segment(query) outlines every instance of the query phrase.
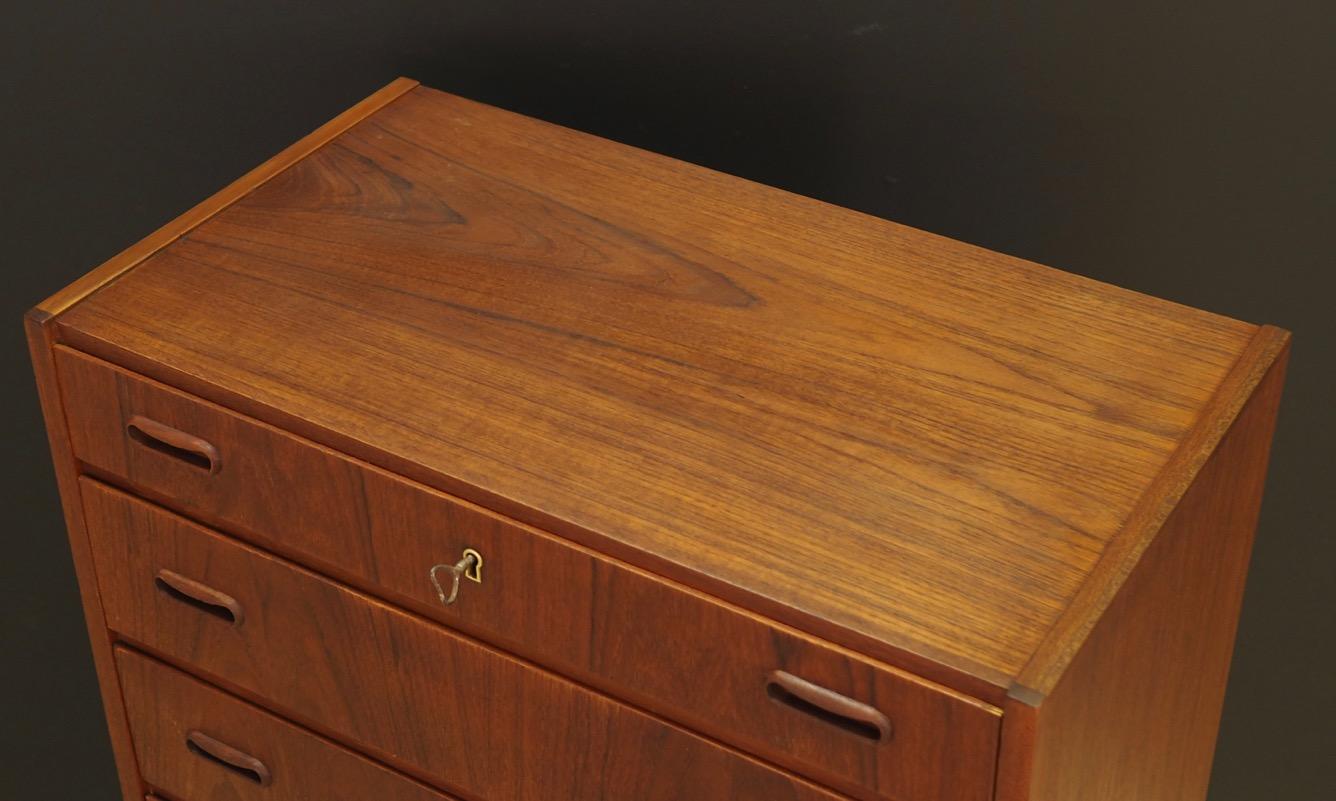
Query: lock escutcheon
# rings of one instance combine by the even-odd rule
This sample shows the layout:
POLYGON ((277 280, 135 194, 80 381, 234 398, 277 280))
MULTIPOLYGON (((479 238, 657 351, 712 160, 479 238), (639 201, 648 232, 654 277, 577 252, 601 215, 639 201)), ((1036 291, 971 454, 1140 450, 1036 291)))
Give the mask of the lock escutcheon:
POLYGON ((482 577, 483 557, 478 551, 472 548, 466 548, 463 552, 463 560, 467 562, 471 556, 473 561, 465 565, 463 574, 465 578, 478 583, 482 583, 482 577))

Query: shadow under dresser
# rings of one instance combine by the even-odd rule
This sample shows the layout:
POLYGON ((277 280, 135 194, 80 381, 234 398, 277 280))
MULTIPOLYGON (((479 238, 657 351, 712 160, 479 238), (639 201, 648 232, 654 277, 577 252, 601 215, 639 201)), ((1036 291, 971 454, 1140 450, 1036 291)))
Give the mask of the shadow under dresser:
POLYGON ((1289 334, 1172 304, 444 94, 401 78, 34 309, 25 318, 123 794, 130 799, 458 799, 462 801, 724 801, 1187 801, 1204 799, 1288 349, 1289 334))

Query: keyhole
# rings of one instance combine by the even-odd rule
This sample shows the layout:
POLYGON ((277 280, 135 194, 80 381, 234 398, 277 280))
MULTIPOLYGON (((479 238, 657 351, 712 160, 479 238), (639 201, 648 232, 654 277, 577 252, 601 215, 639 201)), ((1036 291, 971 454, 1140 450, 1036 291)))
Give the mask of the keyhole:
POLYGON ((464 577, 477 583, 482 583, 482 575, 483 557, 479 552, 471 548, 468 548, 463 551, 463 558, 473 557, 464 570, 464 577))

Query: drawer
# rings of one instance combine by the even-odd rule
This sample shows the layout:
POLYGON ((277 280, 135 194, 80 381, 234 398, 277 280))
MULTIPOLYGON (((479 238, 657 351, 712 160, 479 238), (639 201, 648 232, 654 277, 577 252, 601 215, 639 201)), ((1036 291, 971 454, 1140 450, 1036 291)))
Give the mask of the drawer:
POLYGON ((258 700, 275 711, 435 785, 470 798, 524 801, 610 801, 633 798, 649 801, 835 801, 839 796, 794 776, 400 610, 225 537, 86 477, 81 488, 107 624, 126 641, 258 700))
POLYGON ((124 648, 117 648, 115 657, 143 781, 158 792, 185 801, 266 801, 320 799, 327 801, 453 801, 445 795, 146 656, 124 648))
POLYGON ((631 702, 859 797, 927 801, 984 801, 991 793, 1000 717, 996 708, 836 647, 678 585, 75 351, 56 349, 75 455, 94 474, 137 491, 211 525, 631 702), (457 562, 466 547, 482 554, 481 584, 463 580, 456 603, 443 607, 428 574, 433 566, 457 562), (798 679, 800 697, 770 681, 778 672, 798 679), (888 726, 862 725, 883 714, 888 726))

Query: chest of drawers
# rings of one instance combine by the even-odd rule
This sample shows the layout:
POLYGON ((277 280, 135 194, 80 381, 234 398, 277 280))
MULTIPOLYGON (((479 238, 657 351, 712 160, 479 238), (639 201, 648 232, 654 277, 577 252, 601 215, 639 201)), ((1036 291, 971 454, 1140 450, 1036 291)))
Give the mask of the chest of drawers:
POLYGON ((463 100, 400 79, 34 309, 25 320, 125 799, 466 799, 474 801, 700 800, 1083 801, 1203 799, 1287 354, 1288 334, 1160 301, 463 100))

